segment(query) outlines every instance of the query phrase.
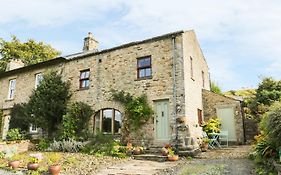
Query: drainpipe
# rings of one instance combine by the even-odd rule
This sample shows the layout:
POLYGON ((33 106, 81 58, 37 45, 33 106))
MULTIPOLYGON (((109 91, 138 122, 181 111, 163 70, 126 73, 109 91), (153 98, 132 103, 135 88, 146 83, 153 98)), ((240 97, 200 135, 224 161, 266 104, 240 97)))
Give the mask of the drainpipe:
POLYGON ((174 123, 175 131, 175 138, 176 136, 175 140, 176 144, 175 142, 175 152, 178 153, 178 145, 179 147, 178 140, 178 131, 177 114, 177 106, 176 102, 177 104, 176 89, 176 69, 177 71, 176 66, 176 40, 175 36, 172 36, 172 40, 173 56, 173 111, 174 119, 175 125, 174 123))

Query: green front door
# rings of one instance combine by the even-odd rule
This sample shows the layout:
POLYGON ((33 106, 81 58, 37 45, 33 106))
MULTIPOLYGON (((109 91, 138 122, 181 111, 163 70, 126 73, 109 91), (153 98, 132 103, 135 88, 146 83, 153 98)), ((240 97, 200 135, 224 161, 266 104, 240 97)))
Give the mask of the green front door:
POLYGON ((156 108, 156 116, 155 120, 156 128, 156 140, 161 141, 168 141, 169 139, 169 121, 168 117, 169 111, 169 102, 168 100, 165 100, 161 101, 157 101, 155 102, 156 108))

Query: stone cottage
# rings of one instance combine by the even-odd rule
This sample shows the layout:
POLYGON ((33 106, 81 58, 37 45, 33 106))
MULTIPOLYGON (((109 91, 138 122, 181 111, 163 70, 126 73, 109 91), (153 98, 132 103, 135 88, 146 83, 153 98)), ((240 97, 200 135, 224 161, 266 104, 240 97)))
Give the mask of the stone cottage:
POLYGON ((219 118, 221 122, 221 130, 223 131, 227 131, 228 133, 228 139, 230 143, 235 144, 241 144, 245 142, 244 125, 244 117, 242 107, 242 99, 238 99, 231 97, 229 97, 211 92, 206 90, 203 90, 203 102, 204 116, 204 120, 207 121, 211 118, 219 118))
MULTIPOLYGON (((202 89, 210 90, 209 72, 207 64, 193 30, 188 31, 180 31, 122 45, 108 49, 102 50, 98 50, 98 43, 90 32, 84 40, 83 52, 70 55, 39 63, 34 65, 18 68, 13 65, 13 69, 0 74, 0 107, 4 112, 4 126, 2 136, 4 138, 7 131, 10 115, 10 110, 15 103, 27 102, 32 91, 39 83, 42 78, 42 74, 48 70, 52 69, 57 71, 62 74, 64 80, 69 80, 71 83, 72 101, 81 101, 90 105, 95 112, 91 120, 91 129, 94 133, 99 130, 104 133, 117 134, 121 134, 123 107, 118 103, 112 100, 112 90, 123 90, 137 96, 142 94, 146 94, 150 104, 154 109, 154 113, 153 120, 146 125, 141 132, 142 140, 150 145, 161 146, 166 143, 177 142, 183 147, 187 147, 191 145, 196 145, 196 140, 201 134, 201 128, 198 123, 202 120, 203 112, 202 89)), ((36 127, 31 127, 31 131, 36 132, 36 127)))

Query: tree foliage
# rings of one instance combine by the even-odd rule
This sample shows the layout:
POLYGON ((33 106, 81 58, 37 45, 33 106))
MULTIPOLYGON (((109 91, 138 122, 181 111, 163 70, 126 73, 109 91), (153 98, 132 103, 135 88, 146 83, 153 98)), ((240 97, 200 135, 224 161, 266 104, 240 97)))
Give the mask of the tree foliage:
POLYGON ((93 114, 93 111, 89 105, 85 103, 81 102, 73 102, 67 109, 67 114, 63 116, 62 127, 62 132, 61 139, 66 139, 71 138, 75 139, 78 137, 84 137, 84 134, 87 133, 88 129, 88 126, 90 118, 93 114))
POLYGON ((48 131, 48 136, 51 137, 53 133, 57 131, 59 126, 58 125, 62 122, 62 118, 66 113, 67 103, 70 98, 70 83, 62 81, 61 75, 60 75, 53 71, 43 75, 43 79, 38 87, 33 92, 27 105, 27 113, 30 117, 31 123, 35 124, 40 127, 48 131))
POLYGON ((26 110, 26 103, 23 103, 19 104, 15 104, 12 109, 11 112, 11 116, 9 124, 9 129, 19 128, 22 131, 28 131, 30 123, 29 118, 27 114, 25 108, 26 110))
POLYGON ((0 72, 1 72, 5 71, 7 63, 12 59, 17 59, 21 60, 25 65, 37 64, 36 63, 52 59, 56 57, 61 54, 60 52, 53 48, 49 45, 42 42, 36 42, 35 40, 31 39, 30 39, 26 42, 21 42, 16 36, 12 36, 12 37, 11 41, 4 41, 6 40, 0 38, 0 68, 0 72))
POLYGON ((222 94, 222 90, 221 89, 216 83, 212 82, 211 83, 211 92, 213 92, 217 94, 222 94))
POLYGON ((266 113, 265 114, 261 123, 263 124, 262 127, 268 136, 269 141, 275 145, 277 147, 275 148, 281 147, 281 108, 281 102, 276 102, 270 107, 268 112, 266 113))
POLYGON ((268 111, 269 108, 274 102, 279 101, 280 101, 281 93, 281 81, 274 80, 273 78, 269 77, 266 78, 264 78, 257 88, 255 97, 254 97, 251 102, 250 100, 249 107, 253 116, 256 116, 256 119, 259 121, 262 117, 263 114, 268 111))

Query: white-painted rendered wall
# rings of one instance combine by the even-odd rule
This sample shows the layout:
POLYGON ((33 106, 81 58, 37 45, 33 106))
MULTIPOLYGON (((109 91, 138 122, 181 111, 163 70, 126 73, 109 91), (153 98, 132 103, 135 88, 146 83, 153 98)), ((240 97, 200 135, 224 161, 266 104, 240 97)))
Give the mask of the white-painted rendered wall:
POLYGON ((193 30, 189 31, 183 32, 183 47, 184 69, 184 75, 185 97, 185 111, 190 132, 191 136, 199 138, 202 134, 202 130, 198 123, 198 113, 197 109, 203 110, 202 97, 202 88, 210 90, 209 71, 207 64, 198 42, 195 34, 193 30), (193 63, 193 77, 191 77, 191 66, 190 57, 192 57, 193 63), (203 88, 202 71, 204 71, 205 85, 203 88))

